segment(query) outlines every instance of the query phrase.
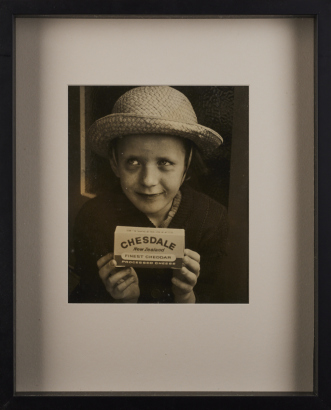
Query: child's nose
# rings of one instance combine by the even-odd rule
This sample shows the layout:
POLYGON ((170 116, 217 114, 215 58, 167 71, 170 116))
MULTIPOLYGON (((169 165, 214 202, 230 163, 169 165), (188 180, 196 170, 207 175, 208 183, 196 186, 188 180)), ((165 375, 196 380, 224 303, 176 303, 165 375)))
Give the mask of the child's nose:
POLYGON ((158 180, 157 171, 154 166, 147 166, 142 170, 141 179, 141 184, 147 187, 151 187, 157 185, 158 180))

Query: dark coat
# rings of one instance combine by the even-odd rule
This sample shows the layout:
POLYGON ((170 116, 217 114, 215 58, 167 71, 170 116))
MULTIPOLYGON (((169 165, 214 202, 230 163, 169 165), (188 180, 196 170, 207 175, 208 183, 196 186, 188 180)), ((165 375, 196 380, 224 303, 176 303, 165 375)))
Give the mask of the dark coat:
MULTIPOLYGON (((69 302, 88 303, 111 303, 115 300, 107 293, 101 280, 98 275, 97 260, 109 252, 113 252, 114 242, 114 232, 117 225, 143 227, 154 227, 151 221, 131 203, 119 188, 88 201, 81 209, 76 219, 74 231, 75 255, 76 260, 75 271, 81 279, 79 285, 69 298, 69 302)), ((185 228, 185 247, 199 253, 201 257, 201 272, 194 290, 198 303, 218 302, 216 285, 218 277, 222 274, 221 262, 226 252, 226 246, 228 227, 226 209, 216 201, 201 193, 195 191, 185 184, 181 189, 182 199, 178 210, 168 228, 185 228)), ((170 303, 174 301, 171 289, 172 285, 171 280, 173 272, 171 269, 156 269, 136 268, 141 295, 138 303, 170 303)))

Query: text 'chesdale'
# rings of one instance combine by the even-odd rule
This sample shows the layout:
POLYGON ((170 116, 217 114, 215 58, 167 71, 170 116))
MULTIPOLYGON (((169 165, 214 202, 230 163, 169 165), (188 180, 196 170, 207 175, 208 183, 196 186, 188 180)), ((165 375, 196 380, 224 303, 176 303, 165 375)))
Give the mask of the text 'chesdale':
POLYGON ((172 242, 168 243, 168 240, 166 240, 152 236, 144 236, 142 237, 138 237, 132 238, 126 241, 121 242, 121 247, 125 249, 131 246, 142 244, 145 244, 149 243, 157 245, 160 245, 171 250, 175 250, 176 244, 172 242))

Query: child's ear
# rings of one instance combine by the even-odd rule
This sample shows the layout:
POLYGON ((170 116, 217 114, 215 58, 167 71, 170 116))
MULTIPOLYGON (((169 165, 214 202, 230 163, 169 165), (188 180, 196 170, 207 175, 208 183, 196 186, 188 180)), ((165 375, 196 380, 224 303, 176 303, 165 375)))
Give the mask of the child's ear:
POLYGON ((115 154, 112 150, 109 160, 110 164, 113 171, 116 176, 117 177, 119 178, 118 166, 117 161, 115 155, 115 154))

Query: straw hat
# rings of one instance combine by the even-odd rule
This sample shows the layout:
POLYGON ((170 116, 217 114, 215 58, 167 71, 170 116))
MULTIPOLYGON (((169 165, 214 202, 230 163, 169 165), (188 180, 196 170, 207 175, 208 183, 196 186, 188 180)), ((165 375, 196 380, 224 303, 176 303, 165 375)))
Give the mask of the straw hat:
POLYGON ((194 142, 205 156, 210 156, 218 146, 222 144, 223 140, 221 136, 213 130, 204 126, 198 124, 196 115, 190 102, 182 93, 168 86, 147 86, 132 89, 121 96, 115 104, 111 114, 101 118, 94 122, 88 131, 87 136, 91 149, 99 155, 108 158, 109 141, 115 138, 128 135, 151 134, 169 135, 187 138, 194 142))

